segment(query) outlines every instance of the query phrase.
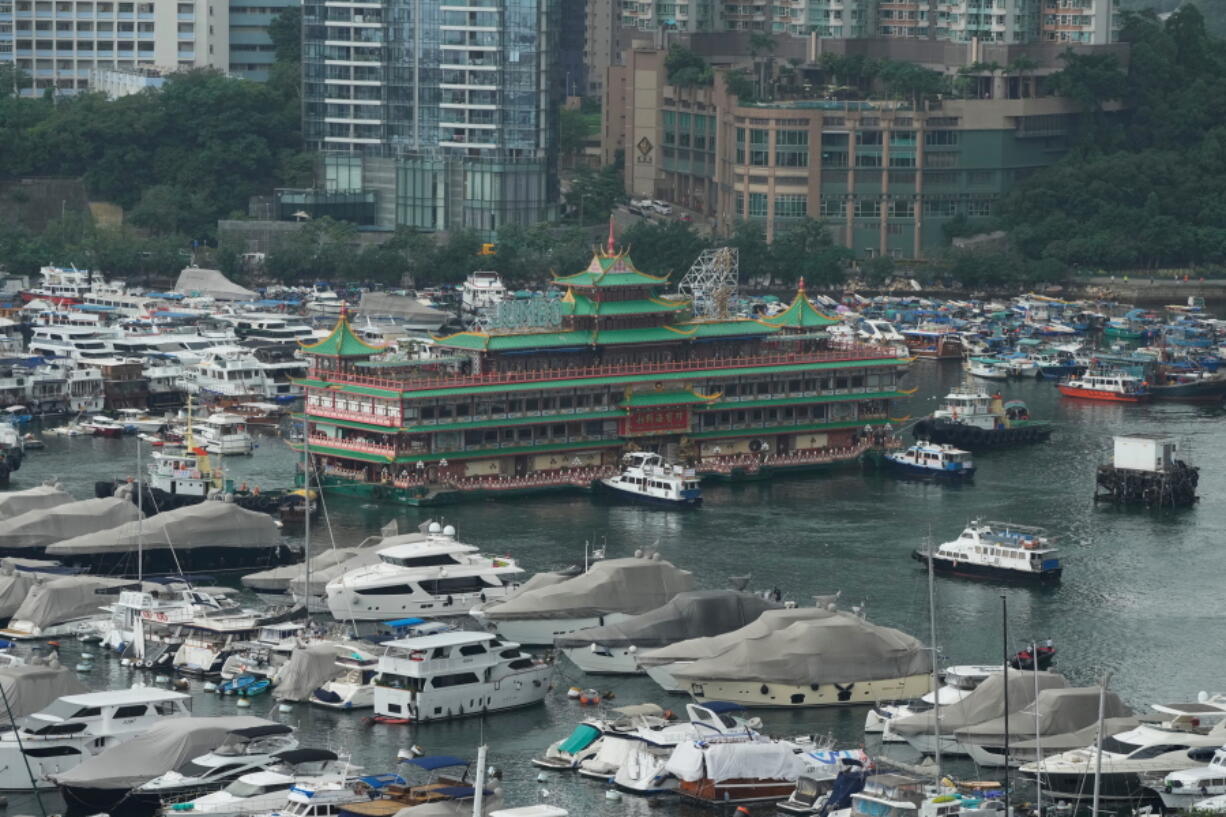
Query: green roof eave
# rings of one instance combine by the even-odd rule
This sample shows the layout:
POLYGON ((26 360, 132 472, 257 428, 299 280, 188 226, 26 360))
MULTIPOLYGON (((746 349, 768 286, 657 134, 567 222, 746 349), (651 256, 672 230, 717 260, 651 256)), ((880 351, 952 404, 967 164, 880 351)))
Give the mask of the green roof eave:
POLYGON ((751 374, 802 372, 864 367, 875 367, 903 365, 910 362, 910 358, 883 358, 780 365, 721 368, 652 374, 642 374, 505 384, 486 385, 405 391, 404 396, 410 398, 446 397, 460 395, 499 394, 503 393, 589 386, 616 385, 651 382, 690 381, 706 378, 751 374))
POLYGON ((459 452, 443 452, 415 455, 403 455, 396 458, 396 463, 435 462, 442 460, 476 459, 524 454, 539 454, 566 451, 619 447, 623 445, 621 438, 613 440, 602 440, 535 446, 526 446, 459 452))
MULTIPOLYGON (((385 433, 395 433, 399 430, 397 427, 346 420, 310 415, 309 420, 316 425, 325 425, 385 433)), ((290 418, 302 422, 303 414, 295 413, 290 418)))
MULTIPOLYGON (((371 463, 386 464, 392 462, 392 457, 374 454, 343 448, 312 444, 309 448, 310 454, 332 456, 358 460, 371 463)), ((301 443, 286 442, 293 451, 301 452, 303 448, 301 443)))
POLYGON ((343 313, 330 333, 326 338, 312 344, 298 344, 305 354, 335 357, 369 356, 385 351, 387 347, 380 347, 369 344, 357 337, 353 332, 347 317, 343 313))
POLYGON ((444 423, 429 425, 406 426, 400 430, 409 433, 422 433, 457 430, 468 430, 486 428, 498 428, 510 426, 542 425, 555 423, 622 418, 626 411, 618 409, 572 414, 557 414, 489 420, 444 423))
POLYGON ((399 390, 354 385, 343 383, 334 383, 310 378, 293 380, 294 383, 307 387, 326 389, 332 391, 378 397, 398 397, 403 393, 399 390))
POLYGON ((874 399, 888 399, 910 397, 908 393, 900 391, 890 391, 888 392, 833 394, 828 394, 806 397, 790 397, 770 399, 736 401, 720 400, 710 405, 709 410, 727 410, 741 408, 754 408, 839 402, 874 399))
POLYGON ((729 321, 711 322, 693 322, 676 324, 676 328, 688 331, 694 330, 693 337, 699 338, 720 337, 732 337, 752 335, 764 335, 779 332, 779 327, 766 324, 757 320, 746 319, 729 321))
POLYGON ((709 404, 716 400, 718 396, 705 397, 692 391, 656 392, 635 393, 625 400, 621 401, 620 405, 635 407, 667 406, 682 405, 702 405, 709 404))
POLYGON ((601 316, 614 316, 661 313, 673 313, 686 309, 691 304, 687 301, 666 301, 661 299, 651 298, 599 302, 582 295, 574 295, 568 304, 569 314, 582 317, 601 316))
POLYGON ((838 319, 826 315, 818 311, 809 300, 802 288, 787 309, 771 318, 764 318, 764 322, 780 327, 801 328, 827 327, 840 323, 838 319))
POLYGON ((726 430, 720 430, 694 433, 686 435, 689 439, 715 439, 781 434, 790 434, 854 428, 861 428, 866 425, 873 426, 885 425, 889 420, 882 418, 876 419, 850 420, 786 427, 726 430))

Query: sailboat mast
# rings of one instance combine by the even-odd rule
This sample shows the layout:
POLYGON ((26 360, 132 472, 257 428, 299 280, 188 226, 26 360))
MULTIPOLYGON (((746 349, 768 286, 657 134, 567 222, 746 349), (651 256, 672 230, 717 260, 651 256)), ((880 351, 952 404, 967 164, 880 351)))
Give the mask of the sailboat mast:
POLYGON ((138 510, 137 542, 138 558, 138 581, 143 581, 143 500, 144 484, 141 459, 141 447, 142 441, 138 435, 136 439, 136 462, 137 476, 135 484, 138 492, 137 502, 138 510))
POLYGON ((1001 594, 1002 614, 1002 633, 1003 667, 1004 692, 1003 696, 1004 712, 1004 762, 1003 785, 1003 797, 1006 815, 1008 814, 1010 794, 1009 743, 1009 672, 1010 666, 1009 659, 1007 598, 1005 594, 1001 594))
POLYGON ((934 759, 936 771, 936 780, 939 786, 942 776, 942 769, 940 721, 940 687, 938 667, 938 656, 934 576, 934 550, 930 534, 928 541, 927 575, 929 603, 930 633, 932 656, 932 686, 934 701, 934 759))
POLYGON ((313 591, 311 583, 311 495, 311 476, 309 446, 309 435, 305 405, 303 411, 303 437, 304 533, 305 579, 305 612, 308 620, 310 616, 310 605, 313 591))
POLYGON ((1102 746, 1104 738, 1104 728, 1106 701, 1106 692, 1112 673, 1108 671, 1101 681, 1099 705, 1098 724, 1095 757, 1095 769, 1092 802, 1091 817, 1097 817, 1099 812, 1101 788, 1102 746))
MULTIPOLYGON (((1039 693, 1039 675, 1037 642, 1032 642, 1031 653, 1034 660, 1033 669, 1035 708, 1035 758, 1036 766, 1042 760, 1040 718, 1038 703, 1039 693)), ((1042 815, 1042 782, 1041 769, 1036 775, 1036 804, 1039 814, 1042 815)))

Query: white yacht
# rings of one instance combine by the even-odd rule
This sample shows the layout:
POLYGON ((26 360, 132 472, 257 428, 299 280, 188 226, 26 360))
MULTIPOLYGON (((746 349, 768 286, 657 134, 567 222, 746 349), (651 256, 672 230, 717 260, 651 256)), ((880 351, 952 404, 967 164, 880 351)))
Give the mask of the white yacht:
MULTIPOLYGON (((1132 729, 1104 737, 1101 752, 1101 798, 1114 801, 1141 799, 1146 785, 1141 780, 1201 766, 1193 750, 1219 747, 1226 743, 1226 701, 1218 697, 1197 702, 1166 705, 1152 705, 1152 709, 1170 718, 1158 724, 1144 723, 1132 729)), ((1065 752, 1019 767, 1022 774, 1032 779, 1041 774, 1045 790, 1058 797, 1085 799, 1093 789, 1100 753, 1094 744, 1083 748, 1065 752)))
POLYGON ((397 723, 416 723, 477 715, 536 704, 544 701, 549 689, 553 666, 521 650, 518 644, 502 641, 489 632, 453 631, 432 635, 388 641, 378 664, 379 674, 375 679, 374 704, 376 720, 397 723))
POLYGON ((135 687, 127 689, 63 696, 42 710, 20 721, 16 729, 0 733, 0 790, 26 790, 34 788, 52 788, 56 785, 47 778, 74 768, 85 760, 109 747, 133 739, 164 719, 189 716, 191 695, 149 687, 135 687))
POLYGON ((1145 781, 1156 791, 1167 809, 1182 811, 1198 807, 1198 803, 1206 798, 1226 796, 1226 747, 1220 747, 1213 752, 1212 757, 1207 765, 1173 772, 1160 779, 1145 781))
POLYGON ((330 680, 311 692, 309 699, 310 703, 329 708, 345 710, 371 708, 374 704, 374 688, 373 679, 377 673, 378 657, 353 646, 337 657, 336 662, 340 676, 330 680))
POLYGON ((1061 579, 1062 564, 1047 532, 1042 528, 1012 523, 974 520, 963 531, 957 539, 943 543, 934 550, 930 547, 913 551, 913 558, 925 564, 931 559, 935 573, 947 575, 1005 581, 1020 581, 1032 583, 1055 583, 1061 579))
POLYGON ((339 620, 382 620, 409 615, 424 615, 433 617, 466 615, 473 606, 504 597, 514 588, 513 579, 523 571, 513 558, 481 555, 478 548, 456 541, 454 527, 430 523, 425 541, 391 546, 378 552, 379 563, 359 568, 329 581, 326 586, 328 609, 339 620))
POLYGON ((470 274, 466 279, 462 287, 462 310, 467 313, 474 314, 484 309, 492 307, 506 298, 507 291, 499 274, 491 271, 478 271, 470 274))
MULTIPOLYGON (((380 788, 395 777, 390 775, 355 778, 361 770, 329 751, 314 749, 297 749, 279 753, 274 758, 275 762, 266 769, 242 774, 223 789, 165 806, 162 813, 168 815, 187 812, 215 817, 235 817, 268 812, 284 814, 294 789, 304 792, 340 791, 341 786, 351 794, 359 793, 366 799, 370 790, 380 788), (363 785, 355 787, 359 779, 363 785)), ((335 799, 349 802, 343 797, 324 795, 323 800, 335 799)), ((332 813, 327 809, 319 814, 332 813)))
POLYGON ((676 506, 697 505, 702 499, 700 485, 694 469, 666 463, 659 454, 648 452, 633 452, 624 455, 622 469, 617 475, 599 480, 601 485, 621 496, 649 503, 676 506))
POLYGON ((254 441, 248 430, 245 418, 236 414, 221 412, 212 414, 195 426, 194 430, 199 442, 210 454, 225 455, 251 455, 254 449, 254 441))
POLYGON ((231 730, 216 748, 191 760, 177 769, 169 771, 135 788, 132 794, 137 800, 162 800, 196 794, 218 788, 244 774, 261 769, 278 762, 281 753, 297 749, 299 744, 292 727, 282 724, 270 724, 231 730))
POLYGON ((110 340, 119 336, 116 331, 95 327, 53 326, 37 326, 27 346, 29 353, 50 357, 67 357, 75 363, 85 363, 113 357, 110 340))

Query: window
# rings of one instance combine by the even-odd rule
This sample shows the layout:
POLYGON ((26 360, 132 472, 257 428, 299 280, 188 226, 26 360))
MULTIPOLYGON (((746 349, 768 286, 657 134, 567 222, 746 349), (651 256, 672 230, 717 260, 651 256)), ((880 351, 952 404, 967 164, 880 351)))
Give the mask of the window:
POLYGON ((807 196, 803 194, 780 194, 775 197, 775 218, 807 218, 807 196))
POLYGON ((846 200, 840 197, 823 196, 821 200, 821 216, 824 218, 845 218, 847 209, 846 200))
POLYGON ((476 673, 463 673, 435 676, 431 681, 432 688, 443 688, 462 685, 479 683, 479 679, 476 673))
POLYGON ((880 202, 874 199, 858 199, 855 204, 855 216, 858 218, 880 218, 880 202))
POLYGON ((967 215, 971 217, 987 217, 991 216, 993 203, 991 199, 972 199, 967 202, 967 215))
POLYGON ((916 133, 912 130, 896 130, 890 132, 890 142, 891 146, 912 146, 916 144, 916 133))
POLYGON ((955 131, 939 130, 925 132, 925 145, 930 147, 937 146, 955 146, 959 144, 959 132, 955 131))
POLYGON ((138 704, 136 705, 129 705, 117 707, 113 717, 116 719, 122 719, 138 717, 145 715, 147 710, 146 704, 138 704))
POLYGON ((750 166, 759 166, 763 167, 768 166, 769 162, 768 137, 768 131, 761 129, 750 129, 750 139, 749 162, 750 166))
POLYGON ((460 651, 460 655, 467 656, 485 654, 486 650, 484 646, 480 644, 461 645, 460 651))
POLYGON ((892 168, 912 168, 916 166, 916 158, 913 152, 905 151, 907 152, 891 152, 889 159, 889 166, 892 168))
POLYGON ((858 131, 856 134, 856 143, 858 147, 881 147, 883 143, 883 131, 858 131))
POLYGON ((856 153, 856 167, 869 169, 882 167, 882 158, 881 154, 875 153, 856 153))
POLYGON ((765 217, 767 214, 767 197, 765 193, 749 193, 749 217, 765 217))
POLYGON ((959 154, 955 152, 939 152, 937 153, 928 153, 925 157, 925 167, 930 168, 951 168, 957 166, 959 154))
POLYGON ((913 218, 915 214, 915 207, 914 202, 908 199, 897 199, 890 202, 889 216, 892 218, 913 218))
POLYGON ((935 217, 952 217, 956 215, 958 211, 958 205, 957 201, 950 199, 939 199, 935 200, 929 199, 924 201, 924 215, 935 217))
POLYGON ((736 148, 735 163, 742 166, 745 162, 745 145, 746 143, 745 128, 736 128, 736 148))
POLYGON ((781 130, 776 133, 776 166, 783 167, 808 167, 808 130, 781 130))

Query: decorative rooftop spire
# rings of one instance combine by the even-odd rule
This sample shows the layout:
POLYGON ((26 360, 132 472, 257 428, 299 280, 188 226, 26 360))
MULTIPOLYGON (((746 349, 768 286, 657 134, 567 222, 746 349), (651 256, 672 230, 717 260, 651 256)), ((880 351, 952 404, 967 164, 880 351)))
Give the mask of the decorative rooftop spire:
POLYGON ((615 254, 615 225, 614 216, 611 212, 609 219, 609 227, 607 243, 607 254, 611 256, 615 254))

